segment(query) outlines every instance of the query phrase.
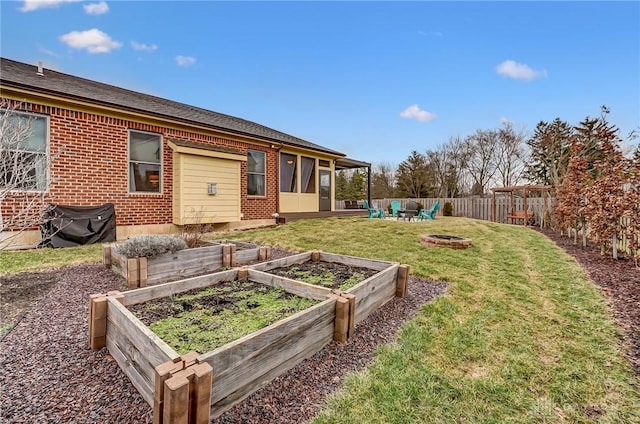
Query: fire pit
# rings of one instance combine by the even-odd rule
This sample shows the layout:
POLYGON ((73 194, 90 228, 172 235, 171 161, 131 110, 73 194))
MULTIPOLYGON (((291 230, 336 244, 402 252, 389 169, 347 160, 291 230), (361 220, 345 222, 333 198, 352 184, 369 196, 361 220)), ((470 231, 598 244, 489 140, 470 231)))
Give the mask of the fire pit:
POLYGON ((451 235, 433 234, 428 235, 420 235, 420 244, 427 246, 440 246, 452 248, 457 249, 465 249, 471 246, 473 240, 467 238, 451 235))

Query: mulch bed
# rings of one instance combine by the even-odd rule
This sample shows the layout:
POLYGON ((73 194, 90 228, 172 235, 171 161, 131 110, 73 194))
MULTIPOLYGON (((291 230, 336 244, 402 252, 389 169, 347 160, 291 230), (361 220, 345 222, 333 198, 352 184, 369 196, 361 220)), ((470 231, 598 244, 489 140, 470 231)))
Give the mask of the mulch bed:
POLYGON ((588 242, 587 246, 583 248, 579 241, 578 245, 573 245, 573 239, 566 236, 561 236, 559 232, 548 229, 544 229, 540 231, 574 257, 577 261, 587 272, 591 280, 597 285, 608 300, 615 318, 622 330, 624 344, 627 349, 628 356, 638 378, 640 379, 640 268, 636 267, 632 258, 623 254, 619 255, 619 259, 615 260, 609 255, 601 255, 599 246, 592 242, 588 242))

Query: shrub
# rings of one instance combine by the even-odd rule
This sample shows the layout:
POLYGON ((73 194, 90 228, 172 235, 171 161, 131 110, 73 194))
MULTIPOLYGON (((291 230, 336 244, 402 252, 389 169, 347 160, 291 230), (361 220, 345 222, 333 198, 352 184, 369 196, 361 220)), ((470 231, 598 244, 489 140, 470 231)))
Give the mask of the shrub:
POLYGON ((168 252, 172 253, 187 248, 187 245, 183 239, 177 236, 169 235, 144 235, 131 238, 127 240, 123 243, 115 247, 116 252, 128 258, 139 257, 151 257, 168 252))
POLYGON ((451 202, 445 202, 443 206, 443 216, 453 216, 453 206, 451 202))

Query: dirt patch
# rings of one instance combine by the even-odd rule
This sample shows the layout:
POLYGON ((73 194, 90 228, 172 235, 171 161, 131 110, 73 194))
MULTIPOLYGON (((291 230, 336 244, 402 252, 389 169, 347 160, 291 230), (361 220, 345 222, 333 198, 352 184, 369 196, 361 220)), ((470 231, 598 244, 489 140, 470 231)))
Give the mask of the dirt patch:
POLYGON ((590 278, 600 289, 609 301, 616 319, 623 332, 623 341, 627 351, 629 359, 634 368, 636 375, 640 379, 640 268, 636 267, 634 261, 628 256, 620 255, 619 259, 615 260, 609 255, 600 255, 600 247, 593 242, 589 242, 586 247, 573 244, 573 238, 569 238, 549 229, 543 229, 542 233, 544 234, 576 259, 581 266, 586 270, 590 278))
POLYGON ((267 271, 269 273, 307 283, 334 289, 346 290, 364 280, 378 273, 379 271, 367 268, 349 266, 344 264, 330 262, 316 261, 308 261, 303 263, 275 269, 267 271))

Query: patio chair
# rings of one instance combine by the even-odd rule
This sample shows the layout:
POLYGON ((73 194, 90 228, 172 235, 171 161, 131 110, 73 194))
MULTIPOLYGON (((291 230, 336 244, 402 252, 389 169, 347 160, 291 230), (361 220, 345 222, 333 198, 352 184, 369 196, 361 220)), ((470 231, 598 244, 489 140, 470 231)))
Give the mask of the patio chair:
POLYGON ((405 209, 402 209, 398 210, 398 219, 401 218, 406 219, 407 217, 410 222, 412 218, 418 214, 418 206, 416 202, 414 201, 410 201, 405 204, 406 205, 405 209))
POLYGON ((396 217, 398 216, 398 212, 400 208, 400 201, 398 200, 393 200, 389 203, 391 204, 392 213, 392 217, 396 217))
POLYGON ((421 210, 417 217, 417 219, 421 221, 425 218, 429 220, 435 220, 435 216, 437 211, 438 211, 440 205, 440 201, 436 201, 432 207, 428 210, 422 209, 424 210, 421 210))
POLYGON ((379 218, 381 219, 385 217, 384 211, 382 209, 370 207, 370 206, 367 200, 365 200, 364 203, 364 208, 367 209, 369 216, 367 217, 372 218, 379 218))

